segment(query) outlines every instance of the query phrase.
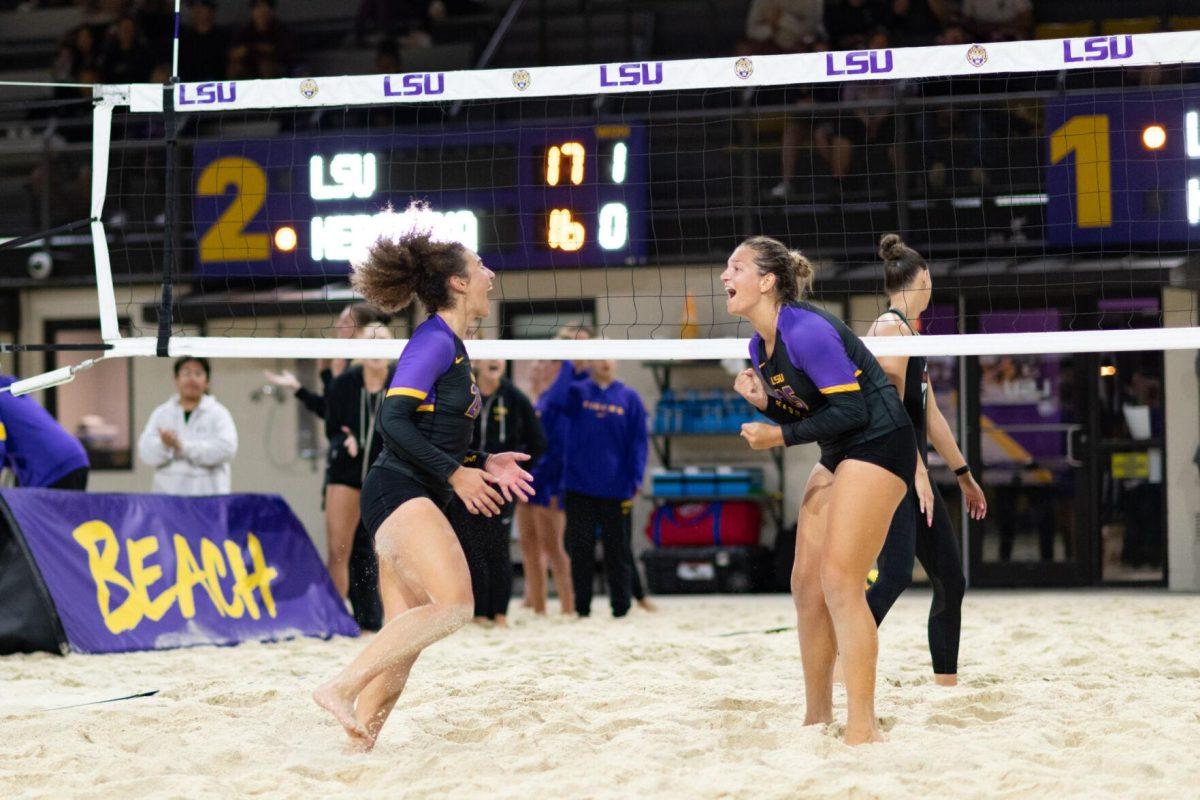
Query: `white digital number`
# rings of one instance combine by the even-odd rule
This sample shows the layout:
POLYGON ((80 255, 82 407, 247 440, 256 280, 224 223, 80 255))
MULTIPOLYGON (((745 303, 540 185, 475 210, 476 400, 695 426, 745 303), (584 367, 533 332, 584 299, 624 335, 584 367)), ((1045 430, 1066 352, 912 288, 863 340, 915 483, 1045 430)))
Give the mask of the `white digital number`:
POLYGON ((618 250, 626 247, 628 240, 628 211, 626 206, 622 203, 615 202, 606 204, 600 209, 597 239, 601 247, 607 250, 618 250))
POLYGON ((625 142, 619 142, 614 145, 612 157, 611 178, 613 183, 620 184, 625 182, 627 171, 628 148, 625 142))

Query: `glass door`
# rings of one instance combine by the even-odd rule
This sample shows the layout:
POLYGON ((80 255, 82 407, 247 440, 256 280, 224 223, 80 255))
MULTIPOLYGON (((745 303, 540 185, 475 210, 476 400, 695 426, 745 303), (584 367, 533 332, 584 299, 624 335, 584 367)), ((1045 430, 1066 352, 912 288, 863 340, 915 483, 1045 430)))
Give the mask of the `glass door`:
MULTIPOLYGON (((1091 492, 1087 459, 1089 403, 1089 365, 1095 357, 1070 354, 987 356, 967 359, 968 414, 972 461, 979 481, 988 496, 989 512, 986 520, 970 523, 969 550, 971 584, 977 586, 1077 586, 1091 581, 1091 492)), ((997 310, 993 307, 968 316, 983 333, 1047 331, 1066 329, 1070 312, 1065 308, 997 310)))

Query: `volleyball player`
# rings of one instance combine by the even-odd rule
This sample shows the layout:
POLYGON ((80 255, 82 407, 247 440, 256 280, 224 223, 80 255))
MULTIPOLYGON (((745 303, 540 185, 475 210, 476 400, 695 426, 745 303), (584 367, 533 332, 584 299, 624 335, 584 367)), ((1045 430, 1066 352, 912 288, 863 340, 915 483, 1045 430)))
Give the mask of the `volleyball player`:
MULTIPOLYGON (((986 516, 986 495, 974 479, 930 388, 925 357, 892 356, 879 358, 879 364, 898 391, 914 427, 919 455, 914 484, 897 510, 878 560, 878 577, 866 595, 877 626, 911 581, 914 557, 919 559, 932 584, 933 597, 928 620, 928 638, 935 680, 940 686, 956 685, 962 602, 965 588, 961 551, 946 506, 935 484, 928 479, 928 441, 954 470, 971 518, 978 520, 986 516)), ((931 276, 924 258, 893 233, 880 239, 880 256, 884 263, 889 309, 875 321, 870 336, 913 336, 918 334, 911 324, 929 305, 932 288, 931 276)))
POLYGON ((353 275, 353 286, 369 301, 385 311, 397 312, 418 297, 431 316, 416 328, 401 355, 380 412, 378 427, 385 449, 369 471, 362 490, 362 518, 376 543, 386 624, 345 670, 313 691, 314 701, 330 712, 358 746, 370 749, 405 685, 414 662, 423 649, 456 631, 472 617, 473 603, 469 571, 458 540, 442 509, 455 494, 470 513, 497 515, 504 500, 529 498, 532 477, 518 465, 530 456, 518 453, 490 454, 468 450, 475 420, 482 406, 462 339, 471 323, 489 313, 488 295, 493 276, 476 253, 458 243, 434 241, 428 232, 378 240, 353 275))
MULTIPOLYGON (((561 403, 552 403, 551 387, 564 387, 563 381, 582 379, 587 376, 575 363, 550 361, 537 364, 542 387, 535 407, 546 437, 546 449, 531 471, 534 476, 535 495, 530 501, 519 505, 517 518, 522 547, 526 603, 536 614, 545 614, 548 593, 547 566, 553 574, 562 614, 574 614, 574 597, 570 561, 564 542, 566 520, 563 505, 562 475, 564 454, 570 422, 562 414, 561 403)), ((557 332, 555 339, 590 339, 590 333, 584 328, 565 327, 557 332)))
MULTIPOLYGON (((472 580, 476 622, 491 621, 498 627, 507 627, 507 607, 511 599, 513 576, 509 547, 514 504, 506 501, 499 516, 488 517, 467 513, 461 502, 453 502, 451 520, 464 550, 472 580)), ((504 377, 505 362, 500 360, 483 360, 475 363, 477 383, 482 401, 481 413, 476 417, 472 441, 472 447, 489 452, 516 451, 530 454, 530 472, 536 476, 536 463, 545 449, 546 440, 532 404, 525 394, 504 377)))
MULTIPOLYGON (((264 376, 271 385, 293 392, 295 398, 308 410, 320 418, 325 419, 326 396, 334 379, 349 367, 349 361, 340 358, 330 360, 318 359, 319 376, 321 393, 306 388, 291 371, 285 369, 278 373, 264 369, 264 376)), ((334 337, 339 339, 360 338, 365 327, 373 323, 388 323, 387 319, 366 303, 355 303, 345 307, 334 322, 334 337)))
MULTIPOLYGON (((350 581, 349 563, 355 533, 360 521, 360 494, 368 469, 382 451, 382 437, 377 434, 378 414, 392 377, 391 364, 385 359, 366 359, 362 363, 348 367, 331 382, 326 394, 325 425, 330 448, 327 464, 325 498, 326 502, 328 569, 339 594, 344 598, 348 596, 350 581)), ((392 339, 391 331, 380 322, 372 322, 359 329, 355 339, 392 339)))
MULTIPOLYGON (((348 572, 348 586, 345 595, 350 601, 355 620, 363 630, 378 630, 383 621, 378 585, 378 566, 370 537, 361 524, 359 502, 362 478, 354 479, 355 465, 345 465, 347 460, 359 462, 359 473, 373 461, 375 456, 365 459, 349 456, 343 445, 331 444, 327 456, 321 495, 325 521, 329 568, 336 584, 341 573, 348 572), (351 541, 347 568, 336 565, 333 544, 347 541, 351 541)), ((264 376, 272 385, 292 392, 305 408, 323 420, 327 417, 327 399, 332 383, 351 366, 346 359, 318 360, 321 389, 319 393, 301 385, 296 376, 286 369, 278 373, 264 369, 264 376)), ((360 302, 345 306, 333 324, 333 336, 340 339, 364 338, 371 325, 387 324, 389 320, 370 305, 360 302)), ((341 443, 347 441, 340 426, 334 426, 331 433, 341 443)))
POLYGON ((845 662, 848 710, 845 740, 848 745, 880 740, 874 710, 877 631, 862 588, 866 576, 880 550, 891 518, 913 479, 917 457, 912 428, 897 393, 871 353, 839 319, 800 298, 812 279, 812 266, 803 255, 766 236, 746 240, 731 255, 722 276, 729 313, 749 320, 756 331, 750 344, 751 367, 738 375, 734 387, 744 398, 778 424, 745 423, 741 434, 755 450, 819 442, 822 456, 807 480, 798 521, 792 590, 796 607, 806 695, 805 724, 832 723, 832 669, 839 646, 845 662))

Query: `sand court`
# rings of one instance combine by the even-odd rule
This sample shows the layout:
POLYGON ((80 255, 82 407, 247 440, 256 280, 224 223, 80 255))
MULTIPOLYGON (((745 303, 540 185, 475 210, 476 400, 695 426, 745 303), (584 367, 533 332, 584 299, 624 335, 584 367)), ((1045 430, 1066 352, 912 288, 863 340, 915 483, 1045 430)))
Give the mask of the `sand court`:
MULTIPOLYGON (((307 697, 312 687, 338 670, 362 645, 354 639, 312 640, 107 656, 17 656, 0 659, 0 796, 269 797, 680 797, 813 798, 1042 797, 1072 794, 1117 798, 1194 796, 1200 759, 1200 597, 1141 592, 975 592, 966 596, 960 687, 942 690, 930 681, 924 622, 930 595, 914 590, 903 595, 882 631, 878 710, 889 741, 855 750, 841 745, 837 728, 804 728, 800 664, 794 631, 761 633, 794 622, 787 596, 663 598, 661 613, 612 621, 602 606, 590 621, 544 620, 518 612, 508 633, 470 627, 422 654, 406 693, 373 754, 347 754, 342 732, 307 697), (58 710, 42 710, 156 689, 155 696, 58 710)), ((844 692, 838 691, 836 716, 844 721, 844 692)))

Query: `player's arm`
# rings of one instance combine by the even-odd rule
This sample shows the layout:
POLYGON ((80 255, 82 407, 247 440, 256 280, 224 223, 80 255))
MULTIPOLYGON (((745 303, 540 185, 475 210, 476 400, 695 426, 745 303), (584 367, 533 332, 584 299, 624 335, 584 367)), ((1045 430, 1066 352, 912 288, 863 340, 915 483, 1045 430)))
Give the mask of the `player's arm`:
POLYGON ((452 456, 432 443, 418 428, 416 423, 417 415, 434 411, 433 404, 427 402, 436 380, 452 366, 455 352, 452 339, 440 336, 429 336, 418 340, 415 336, 402 352, 392 382, 380 410, 378 426, 386 447, 406 461, 444 480, 448 480, 462 465, 452 456))
MULTIPOLYGON (((878 362, 890 381, 896 387, 901 399, 904 395, 908 362, 908 356, 886 356, 877 358, 878 362)), ((872 325, 867 335, 874 337, 909 336, 913 334, 911 330, 894 314, 889 312, 880 316, 872 325)))
POLYGON ((952 431, 947 421, 937 405, 935 393, 930 386, 927 395, 927 431, 929 440, 949 467, 954 470, 971 518, 976 520, 983 519, 987 511, 987 502, 985 494, 969 470, 960 475, 956 474, 961 468, 967 466, 967 461, 956 442, 952 431))

